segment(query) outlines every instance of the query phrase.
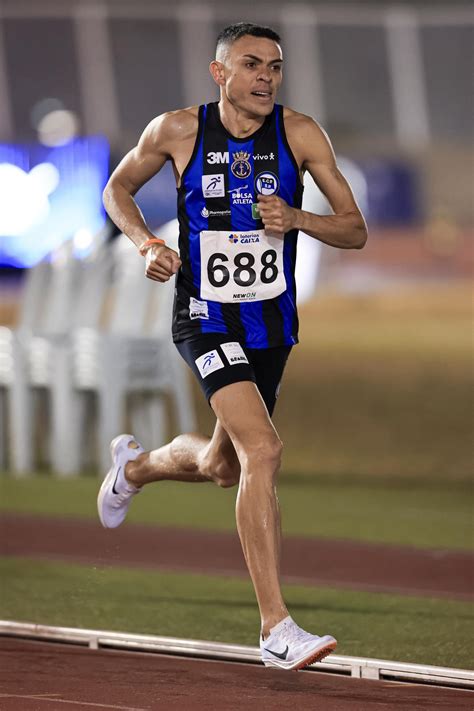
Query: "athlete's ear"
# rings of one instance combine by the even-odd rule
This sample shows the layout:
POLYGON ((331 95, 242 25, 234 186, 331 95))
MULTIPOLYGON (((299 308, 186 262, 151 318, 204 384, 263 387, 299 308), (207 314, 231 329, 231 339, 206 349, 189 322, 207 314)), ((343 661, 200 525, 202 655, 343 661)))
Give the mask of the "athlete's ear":
POLYGON ((209 69, 212 76, 214 80, 217 85, 222 86, 225 84, 225 76, 224 67, 223 63, 222 63, 217 60, 213 60, 210 64, 209 69))

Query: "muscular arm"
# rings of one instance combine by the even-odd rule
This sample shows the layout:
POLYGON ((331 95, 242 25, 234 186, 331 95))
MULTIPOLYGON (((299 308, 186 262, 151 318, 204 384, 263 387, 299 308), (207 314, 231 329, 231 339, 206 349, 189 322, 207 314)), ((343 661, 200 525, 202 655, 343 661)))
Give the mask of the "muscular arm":
POLYGON ((313 120, 303 115, 294 113, 289 118, 287 132, 290 144, 303 169, 308 171, 319 188, 325 195, 335 215, 322 216, 294 208, 290 208, 284 201, 278 198, 259 196, 259 207, 266 229, 273 231, 287 232, 291 229, 299 229, 313 237, 331 246, 346 249, 364 247, 367 237, 367 228, 363 217, 356 203, 349 185, 337 166, 333 150, 327 135, 313 120))
MULTIPOLYGON (((193 139, 198 121, 191 111, 183 110, 158 116, 147 126, 140 139, 138 145, 125 156, 112 174, 104 190, 103 197, 104 205, 111 218, 121 231, 126 234, 139 249, 154 236, 147 226, 142 213, 134 199, 136 192, 161 169, 167 160, 173 159, 175 163, 181 161, 182 146, 193 139)), ((146 254, 146 273, 149 278, 159 281, 167 281, 180 265, 180 261, 176 252, 162 245, 154 244, 146 254)))
POLYGON ((159 171, 170 157, 167 146, 169 128, 167 127, 166 114, 155 119, 148 125, 143 133, 137 146, 130 151, 122 160, 112 174, 104 190, 103 196, 104 206, 111 218, 118 228, 130 238, 138 248, 147 240, 153 237, 145 222, 143 215, 133 197, 140 188, 159 171))

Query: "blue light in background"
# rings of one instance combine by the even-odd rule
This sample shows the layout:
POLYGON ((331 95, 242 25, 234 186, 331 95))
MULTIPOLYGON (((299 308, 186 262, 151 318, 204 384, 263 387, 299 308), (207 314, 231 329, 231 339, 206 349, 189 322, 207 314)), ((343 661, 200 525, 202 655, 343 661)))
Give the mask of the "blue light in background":
POLYGON ((177 195, 175 178, 173 172, 170 161, 163 166, 162 170, 149 181, 139 190, 135 196, 136 201, 142 211, 148 225, 152 230, 175 218, 177 214, 177 195))
POLYGON ((75 139, 63 146, 47 147, 39 144, 23 145, 0 144, 0 266, 27 267, 33 266, 66 240, 86 234, 96 235, 104 226, 106 217, 102 204, 102 192, 108 178, 109 146, 104 137, 85 137, 75 139))

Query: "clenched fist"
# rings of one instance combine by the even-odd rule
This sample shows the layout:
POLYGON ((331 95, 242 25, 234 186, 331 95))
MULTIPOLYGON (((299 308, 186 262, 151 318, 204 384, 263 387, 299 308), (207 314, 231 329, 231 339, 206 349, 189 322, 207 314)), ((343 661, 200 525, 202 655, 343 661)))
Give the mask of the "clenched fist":
POLYGON ((147 278, 160 282, 167 282, 177 272, 181 265, 181 261, 179 255, 173 250, 165 245, 156 244, 149 248, 145 255, 145 273, 147 278))
POLYGON ((265 227, 265 231, 269 233, 286 233, 295 228, 296 209, 292 208, 281 198, 275 195, 265 196, 259 194, 257 197, 259 212, 262 220, 265 227))

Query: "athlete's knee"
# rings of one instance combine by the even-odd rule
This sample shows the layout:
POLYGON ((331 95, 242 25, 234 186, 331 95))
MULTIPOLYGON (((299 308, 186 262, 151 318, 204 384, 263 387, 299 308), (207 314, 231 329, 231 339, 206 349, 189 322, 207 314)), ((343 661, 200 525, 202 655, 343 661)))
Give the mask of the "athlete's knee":
POLYGON ((260 476, 267 474, 274 476, 280 467, 283 447, 281 440, 275 432, 271 432, 257 439, 245 447, 244 452, 246 471, 250 474, 256 473, 260 476))
POLYGON ((202 474, 223 488, 228 488, 238 484, 240 476, 240 465, 236 456, 232 457, 223 453, 220 448, 218 450, 211 446, 204 451, 199 463, 199 468, 202 474))
POLYGON ((238 485, 240 478, 240 465, 236 462, 231 463, 225 460, 223 460, 216 465, 213 474, 213 479, 217 485, 223 488, 228 488, 238 485))

